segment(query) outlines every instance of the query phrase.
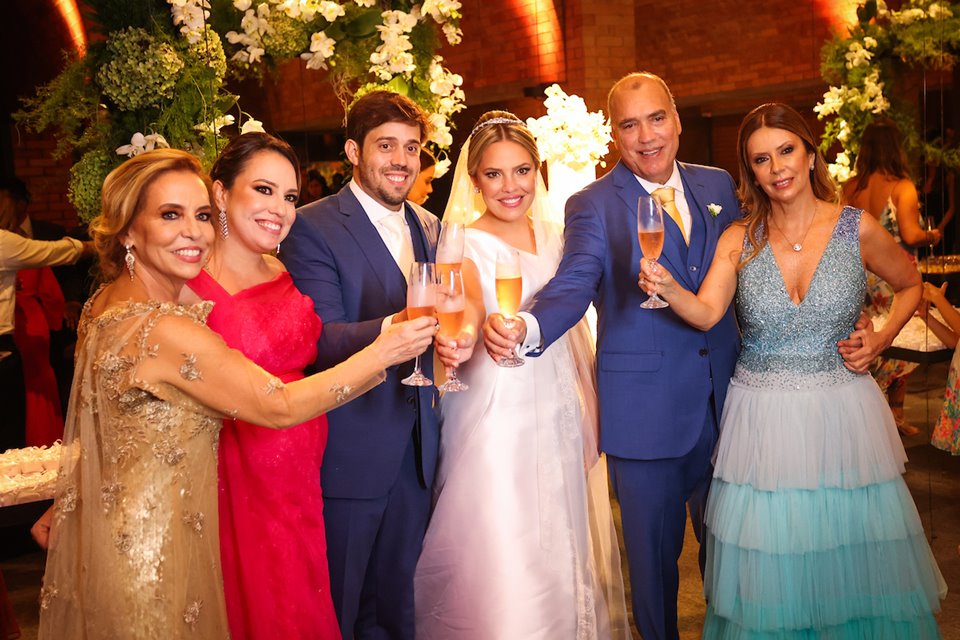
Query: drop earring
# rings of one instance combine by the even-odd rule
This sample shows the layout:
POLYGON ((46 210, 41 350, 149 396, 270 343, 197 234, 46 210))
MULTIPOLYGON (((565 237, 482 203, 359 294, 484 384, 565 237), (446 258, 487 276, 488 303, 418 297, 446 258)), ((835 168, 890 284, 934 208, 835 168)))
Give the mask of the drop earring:
POLYGON ((135 257, 131 250, 132 244, 125 245, 126 253, 124 259, 125 264, 128 271, 129 277, 132 282, 134 278, 136 257, 135 257))
POLYGON ((226 212, 224 208, 221 208, 219 212, 218 220, 219 222, 221 238, 227 239, 229 235, 229 232, 226 212))

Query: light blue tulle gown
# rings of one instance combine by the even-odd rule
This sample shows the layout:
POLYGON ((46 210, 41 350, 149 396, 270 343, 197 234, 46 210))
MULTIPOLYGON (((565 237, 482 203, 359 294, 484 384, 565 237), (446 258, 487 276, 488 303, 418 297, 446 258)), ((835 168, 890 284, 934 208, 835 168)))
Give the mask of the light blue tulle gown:
POLYGON ((707 563, 704 589, 708 604, 703 638, 740 639, 921 639, 941 637, 933 616, 946 589, 927 542, 914 504, 902 477, 906 456, 885 398, 870 375, 857 375, 844 368, 835 343, 850 333, 864 301, 865 279, 859 245, 860 210, 845 207, 801 305, 792 302, 768 244, 740 271, 736 302, 744 345, 726 401, 707 512, 707 563))

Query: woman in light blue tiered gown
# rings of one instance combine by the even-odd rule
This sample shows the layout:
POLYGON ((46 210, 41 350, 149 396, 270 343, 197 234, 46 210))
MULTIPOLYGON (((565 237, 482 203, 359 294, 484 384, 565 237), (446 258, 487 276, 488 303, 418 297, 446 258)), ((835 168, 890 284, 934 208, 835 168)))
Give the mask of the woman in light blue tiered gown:
POLYGON ((741 126, 738 147, 741 164, 741 194, 747 213, 744 223, 731 227, 720 240, 713 265, 698 297, 680 288, 664 269, 644 262, 640 285, 649 292, 656 290, 672 305, 670 310, 695 326, 706 328, 735 300, 744 343, 724 409, 707 512, 706 616, 704 638, 924 639, 941 637, 933 616, 946 589, 928 545, 913 501, 901 476, 906 457, 886 401, 872 378, 864 374, 872 359, 890 343, 920 301, 920 280, 892 239, 870 215, 837 204, 836 191, 803 118, 786 105, 768 104, 751 111, 741 126), (880 332, 853 329, 865 294, 865 266, 892 284, 895 294, 889 322, 880 332), (837 343, 850 334, 850 342, 838 350, 837 343))

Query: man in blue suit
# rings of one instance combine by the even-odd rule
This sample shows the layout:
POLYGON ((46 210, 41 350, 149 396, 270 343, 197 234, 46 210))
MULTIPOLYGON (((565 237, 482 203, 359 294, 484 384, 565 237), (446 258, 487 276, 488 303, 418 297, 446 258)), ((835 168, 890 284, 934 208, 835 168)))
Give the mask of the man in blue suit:
MULTIPOLYGON (((393 92, 376 91, 359 98, 347 115, 346 155, 354 167, 352 180, 336 194, 302 207, 280 254, 300 291, 312 298, 323 325, 315 368, 325 370, 368 345, 392 322, 405 320, 407 276, 411 261, 433 262, 439 224, 435 217, 405 200, 419 171, 419 151, 428 129, 425 113, 413 102, 393 92)), ((329 436, 321 472, 332 596, 344 638, 409 639, 414 638, 413 577, 427 522, 439 440, 434 387, 409 387, 399 381, 412 371, 413 362, 388 370, 386 382, 356 400, 329 413, 329 436)), ((431 375, 431 351, 421 361, 426 375, 431 375)))
POLYGON ((504 328, 498 315, 491 316, 484 331, 488 349, 495 358, 518 341, 530 356, 548 347, 578 321, 592 301, 598 310, 598 344, 597 365, 601 426, 601 448, 607 455, 610 475, 621 506, 623 532, 628 556, 635 623, 646 640, 678 639, 677 619, 678 561, 683 544, 687 505, 699 540, 703 524, 703 513, 712 470, 710 460, 718 432, 718 420, 739 348, 738 331, 732 310, 709 332, 694 330, 668 309, 641 309, 646 296, 638 286, 640 251, 637 240, 637 198, 670 186, 679 222, 664 214, 665 239, 661 262, 692 291, 696 292, 711 262, 720 233, 741 214, 731 176, 720 169, 676 162, 681 125, 671 93, 662 79, 650 73, 633 73, 619 80, 609 92, 608 111, 621 161, 609 173, 570 198, 567 204, 564 254, 555 277, 539 292, 514 333, 504 328))

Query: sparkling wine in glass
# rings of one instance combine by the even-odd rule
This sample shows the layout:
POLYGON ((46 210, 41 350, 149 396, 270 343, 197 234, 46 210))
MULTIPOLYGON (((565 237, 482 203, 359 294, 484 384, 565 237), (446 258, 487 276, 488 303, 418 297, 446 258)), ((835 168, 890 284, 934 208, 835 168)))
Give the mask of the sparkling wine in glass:
MULTIPOLYGON (((662 207, 657 199, 650 196, 643 195, 638 198, 638 211, 637 215, 639 243, 643 256, 655 264, 659 258, 664 244, 664 228, 662 207)), ((667 302, 659 298, 658 294, 654 293, 639 306, 645 309, 657 309, 670 306, 667 302)))
MULTIPOLYGON (((465 298, 461 271, 452 269, 441 273, 437 292, 436 307, 441 336, 455 341, 461 330, 464 318, 465 304, 465 298)), ((446 367, 447 380, 437 388, 443 392, 457 392, 466 390, 470 387, 457 378, 457 367, 446 367)))
MULTIPOLYGON (((434 263, 414 262, 411 266, 410 279, 407 290, 407 315, 410 320, 426 316, 434 317, 435 313, 437 288, 436 279, 436 272, 434 263)), ((415 386, 431 386, 434 382, 422 374, 420 363, 420 355, 415 358, 415 367, 413 373, 401 381, 404 385, 415 386)))
POLYGON ((453 270, 459 271, 463 260, 465 236, 465 224, 457 222, 443 222, 437 247, 436 261, 438 277, 442 277, 446 272, 453 270))
MULTIPOLYGON (((496 271, 496 294, 499 310, 505 319, 505 327, 512 329, 515 322, 514 318, 519 309, 522 297, 522 275, 518 250, 512 249, 499 251, 497 256, 496 271)), ((516 354, 501 358, 497 364, 503 367, 518 367, 524 364, 524 359, 516 354)))

